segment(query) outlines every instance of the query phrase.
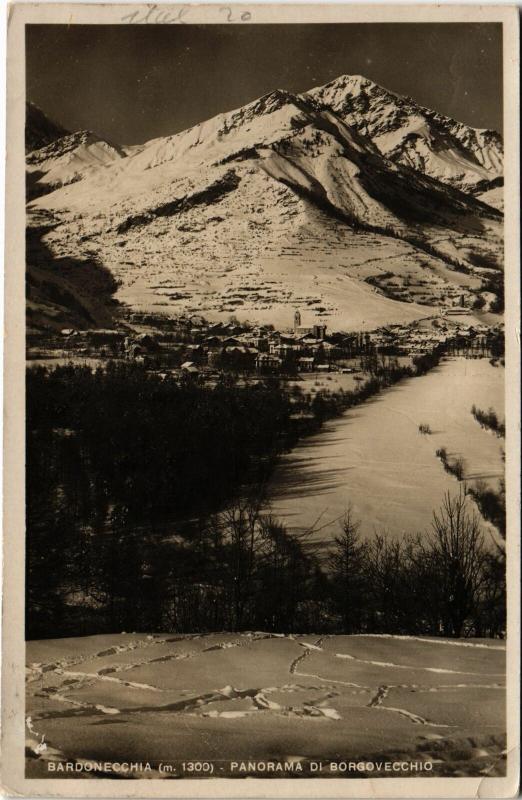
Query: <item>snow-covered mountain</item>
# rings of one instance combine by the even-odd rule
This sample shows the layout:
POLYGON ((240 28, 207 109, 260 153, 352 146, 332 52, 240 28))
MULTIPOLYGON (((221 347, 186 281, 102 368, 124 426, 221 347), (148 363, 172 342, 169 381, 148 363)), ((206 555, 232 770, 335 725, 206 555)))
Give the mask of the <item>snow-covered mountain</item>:
POLYGON ((308 94, 322 105, 333 111, 351 127, 370 139, 382 153, 395 162, 405 165, 464 191, 485 191, 489 188, 487 184, 502 175, 503 163, 503 147, 500 135, 493 130, 475 129, 417 104, 411 98, 398 96, 362 76, 344 75, 325 85, 311 90, 308 94))
POLYGON ((120 146, 109 143, 90 131, 79 131, 54 140, 45 146, 29 153, 26 157, 27 171, 27 182, 28 196, 32 198, 48 193, 62 186, 82 179, 92 171, 112 163, 118 159, 126 157, 126 153, 120 146))
POLYGON ((336 328, 370 328, 386 322, 413 320, 431 313, 427 305, 450 302, 454 295, 474 292, 481 286, 477 258, 484 264, 502 260, 502 213, 453 186, 384 154, 375 135, 349 122, 345 112, 335 110, 314 92, 299 96, 279 89, 239 109, 217 116, 173 136, 153 140, 138 148, 118 148, 89 133, 69 135, 28 156, 28 165, 49 188, 60 187, 29 202, 29 219, 46 217, 50 223, 42 240, 56 258, 86 257, 104 265, 122 283, 117 297, 135 307, 169 312, 200 313, 212 318, 234 313, 239 317, 286 325, 296 305, 336 328))

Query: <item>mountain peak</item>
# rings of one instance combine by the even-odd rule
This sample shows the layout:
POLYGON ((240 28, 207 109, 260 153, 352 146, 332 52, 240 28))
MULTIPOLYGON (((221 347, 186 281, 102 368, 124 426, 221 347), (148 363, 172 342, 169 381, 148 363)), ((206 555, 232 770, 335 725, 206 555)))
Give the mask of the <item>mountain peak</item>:
POLYGON ((339 86, 344 85, 344 86, 351 85, 375 85, 373 81, 360 74, 342 74, 326 84, 326 86, 339 85, 339 86))
POLYGON ((317 97, 321 95, 334 93, 340 97, 341 93, 345 92, 349 95, 356 95, 362 91, 371 91, 376 89, 385 92, 386 90, 373 81, 362 75, 358 74, 343 74, 323 85, 309 90, 307 94, 312 97, 317 97))
POLYGON ((28 154, 27 159, 27 164, 40 164, 51 158, 63 157, 77 150, 81 147, 87 147, 96 145, 108 151, 114 151, 119 157, 124 157, 125 153, 121 147, 105 140, 93 131, 85 129, 71 133, 67 133, 63 136, 28 154))
MULTIPOLYGON (((264 132, 263 137, 269 128, 277 131, 289 124, 290 120, 300 115, 307 114, 317 106, 317 102, 307 95, 297 95, 283 89, 275 89, 268 93, 240 108, 214 118, 220 124, 216 134, 220 138, 251 124, 262 127, 264 132), (274 120, 269 122, 264 119, 270 115, 274 115, 274 120), (282 111, 282 115, 277 113, 282 111)), ((193 130, 200 129, 197 125, 193 130)), ((259 129, 259 135, 263 132, 259 129)))
POLYGON ((27 154, 26 161, 28 169, 27 184, 27 197, 31 199, 47 194, 62 186, 78 181, 94 170, 103 165, 107 165, 127 156, 124 149, 104 139, 91 130, 80 130, 65 135, 27 154))
POLYGON ((267 99, 279 100, 287 102, 292 100, 295 96, 287 90, 279 88, 276 88, 259 98, 261 101, 262 99, 269 100, 267 99))
POLYGON ((370 139, 382 154, 392 160, 464 191, 472 191, 502 175, 503 153, 501 136, 493 131, 478 130, 419 104, 410 97, 397 94, 361 75, 342 75, 328 83, 310 90, 307 94, 322 107, 331 110, 356 132, 370 139))

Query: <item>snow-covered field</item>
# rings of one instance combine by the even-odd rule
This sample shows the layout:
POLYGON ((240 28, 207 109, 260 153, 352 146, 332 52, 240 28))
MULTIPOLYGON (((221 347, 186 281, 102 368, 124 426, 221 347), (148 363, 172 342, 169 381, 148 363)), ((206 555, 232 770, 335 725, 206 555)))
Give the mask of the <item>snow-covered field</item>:
POLYGON ((369 537, 376 530, 400 537, 407 533, 421 532, 430 526, 433 510, 439 508, 445 492, 457 493, 459 488, 456 478, 446 472, 434 452, 444 446, 450 459, 461 455, 465 461, 465 479, 471 484, 481 478, 496 488, 505 471, 502 456, 503 441, 479 426, 470 413, 473 404, 482 409, 494 408, 500 418, 504 418, 504 368, 491 366, 487 359, 450 358, 425 376, 406 380, 346 413, 340 418, 327 422, 319 433, 302 440, 293 451, 283 457, 272 479, 271 505, 274 515, 292 530, 301 532, 313 527, 322 528, 314 538, 323 539, 338 533, 337 519, 341 518, 350 502, 362 525, 362 532, 369 537), (424 423, 430 426, 433 434, 425 436, 419 433, 418 426, 424 423))
POLYGON ((57 764, 96 762, 149 762, 152 770, 141 777, 159 777, 159 763, 193 760, 212 761, 217 776, 246 776, 232 767, 230 762, 255 761, 300 764, 305 776, 312 760, 323 760, 325 767, 321 777, 340 776, 327 770, 329 761, 414 761, 422 765, 414 775, 502 775, 504 767, 505 697, 505 643, 497 640, 443 640, 382 636, 288 636, 258 633, 189 635, 119 634, 27 642, 27 777, 58 777, 57 764), (428 761, 432 772, 421 770, 428 761))

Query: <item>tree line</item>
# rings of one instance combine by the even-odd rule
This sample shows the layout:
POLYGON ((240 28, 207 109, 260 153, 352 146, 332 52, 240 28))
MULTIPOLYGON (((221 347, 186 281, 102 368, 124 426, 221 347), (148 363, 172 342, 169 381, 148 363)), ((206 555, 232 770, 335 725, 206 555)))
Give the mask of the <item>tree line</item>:
POLYGON ((219 513, 195 520, 183 529, 170 529, 155 524, 129 530, 126 519, 114 517, 112 531, 98 534, 65 526, 57 530, 48 550, 40 551, 38 569, 30 578, 27 626, 28 639, 124 631, 160 631, 188 633, 222 630, 264 630, 276 632, 377 633, 461 637, 504 636, 505 627, 505 552, 487 546, 478 516, 471 510, 465 494, 445 497, 441 508, 433 514, 432 530, 398 540, 377 532, 369 541, 359 535, 359 522, 349 508, 338 531, 322 531, 323 536, 332 535, 332 546, 325 562, 312 547, 308 536, 294 537, 251 496, 235 500, 219 513))
MULTIPOLYGON (((351 511, 340 531, 328 531, 335 547, 327 565, 313 547, 313 535, 295 538, 268 511, 262 489, 280 453, 294 445, 298 436, 402 377, 402 368, 392 362, 377 363, 373 376, 354 392, 291 396, 277 380, 239 386, 226 377, 211 387, 145 372, 142 366, 110 364, 105 370, 74 367, 29 370, 27 375, 26 588, 26 636, 36 638, 129 630, 163 630, 184 631, 262 629, 277 631, 326 631, 498 635, 503 629, 503 555, 489 552, 479 533, 479 524, 466 506, 458 519, 467 520, 459 541, 466 542, 448 558, 443 540, 431 537, 434 549, 429 549, 424 536, 398 543, 378 534, 370 543, 360 540, 351 511), (459 570, 459 560, 473 564, 472 572, 459 570), (455 563, 453 575, 440 572, 455 563)), ((450 511, 441 511, 445 526, 450 511)))

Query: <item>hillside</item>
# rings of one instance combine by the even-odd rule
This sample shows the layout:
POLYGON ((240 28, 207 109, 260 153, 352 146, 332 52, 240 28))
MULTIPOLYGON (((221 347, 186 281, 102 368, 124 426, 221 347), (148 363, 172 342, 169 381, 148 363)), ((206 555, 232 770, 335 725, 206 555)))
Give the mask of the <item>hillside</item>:
POLYGON ((80 180, 93 171, 108 165, 126 155, 123 149, 102 139, 89 131, 81 131, 66 135, 54 140, 45 146, 31 152, 26 156, 27 172, 27 192, 29 200, 55 190, 60 187, 80 180))
POLYGON ((52 215, 55 224, 43 240, 55 257, 88 256, 104 264, 121 284, 117 298, 135 308, 175 313, 199 313, 212 319, 234 314, 240 318, 288 325, 296 305, 335 328, 368 329, 386 323, 410 321, 433 313, 433 306, 450 304, 463 294, 471 304, 487 270, 476 263, 502 268, 502 212, 469 194, 383 154, 375 139, 342 118, 343 108, 332 112, 321 98, 277 90, 241 108, 206 121, 176 135, 147 142, 140 148, 118 148, 92 135, 76 134, 29 155, 29 169, 43 173, 38 182, 54 190, 29 202, 28 222, 43 212, 52 215))
POLYGON ((503 186, 495 186, 482 193, 477 195, 478 199, 487 204, 503 212, 504 208, 503 190, 503 186))
POLYGON ((40 215, 27 230, 26 243, 26 307, 27 333, 58 331, 63 328, 102 328, 111 326, 113 317, 113 295, 117 288, 114 278, 100 262, 91 257, 79 258, 72 255, 56 257, 42 239, 54 228, 48 216, 40 215))

